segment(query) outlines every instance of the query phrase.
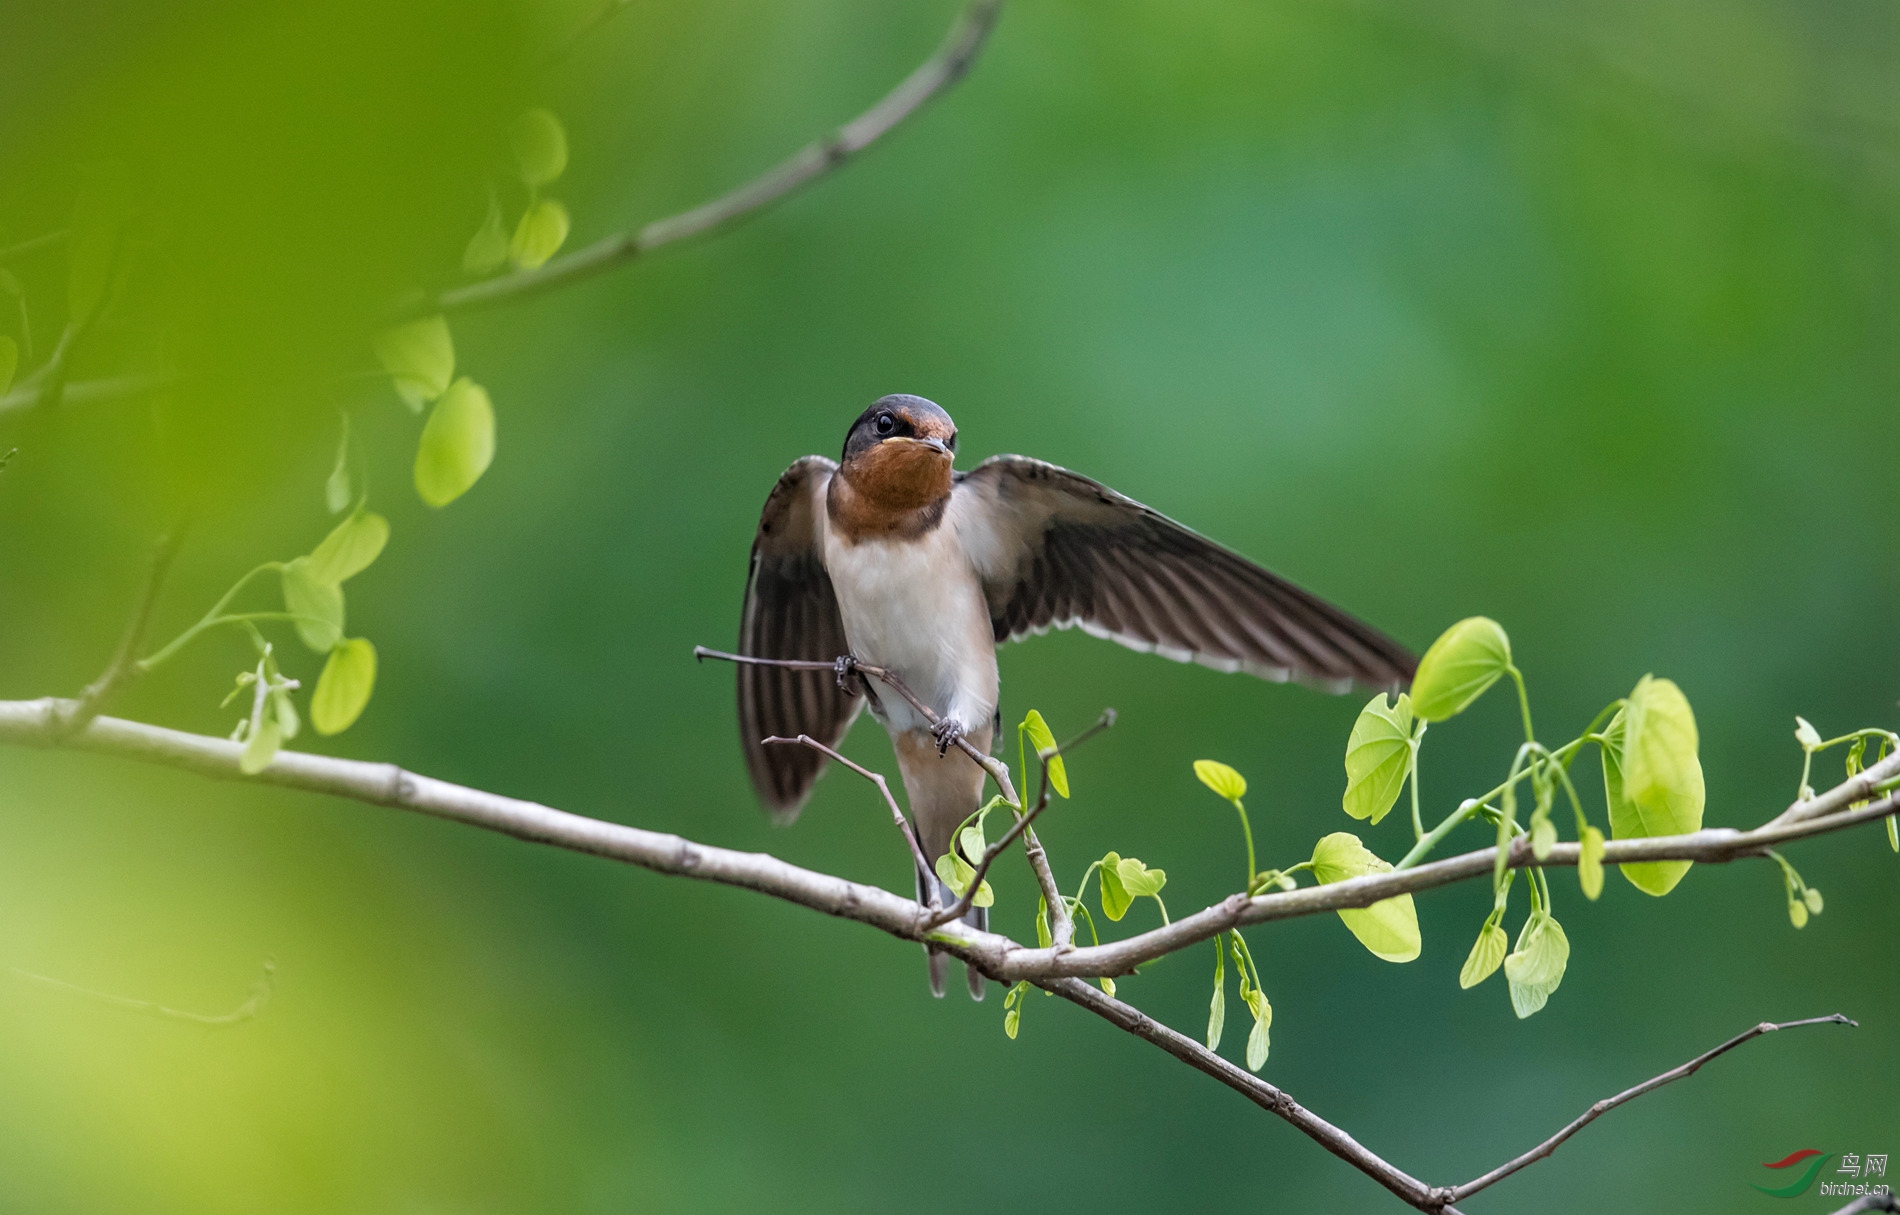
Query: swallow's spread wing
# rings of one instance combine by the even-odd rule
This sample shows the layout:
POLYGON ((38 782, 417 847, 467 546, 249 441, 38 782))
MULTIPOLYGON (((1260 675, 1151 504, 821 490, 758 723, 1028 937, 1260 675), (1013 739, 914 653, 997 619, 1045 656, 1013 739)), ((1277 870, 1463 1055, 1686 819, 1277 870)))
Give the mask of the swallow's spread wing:
MULTIPOLYGON (((831 579, 822 565, 815 511, 822 510, 822 494, 837 464, 820 456, 808 456, 793 464, 780 479, 764 506, 752 553, 741 624, 740 652, 749 656, 829 661, 849 651, 831 579)), ((804 747, 761 745, 763 737, 805 734, 833 747, 842 739, 864 700, 840 691, 832 672, 738 665, 739 721, 748 768, 759 798, 776 817, 795 818, 827 761, 823 755, 804 747)))
POLYGON ((1410 682, 1417 659, 1390 638, 1321 599, 1144 506, 1090 479, 1042 461, 998 455, 959 479, 955 514, 983 581, 997 642, 1072 625, 1135 649, 1226 671, 1244 670, 1275 682, 1294 678, 1344 692, 1352 684, 1391 689, 1410 682))

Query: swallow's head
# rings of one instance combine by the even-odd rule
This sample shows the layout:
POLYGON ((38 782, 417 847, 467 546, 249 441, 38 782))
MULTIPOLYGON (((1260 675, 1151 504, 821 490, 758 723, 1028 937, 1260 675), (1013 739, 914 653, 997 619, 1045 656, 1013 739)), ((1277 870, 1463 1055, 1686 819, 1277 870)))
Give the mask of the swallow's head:
POLYGON ((932 504, 950 492, 957 439, 954 421, 940 406, 919 396, 896 394, 881 398, 857 418, 847 434, 840 469, 854 490, 887 509, 912 510, 932 504))

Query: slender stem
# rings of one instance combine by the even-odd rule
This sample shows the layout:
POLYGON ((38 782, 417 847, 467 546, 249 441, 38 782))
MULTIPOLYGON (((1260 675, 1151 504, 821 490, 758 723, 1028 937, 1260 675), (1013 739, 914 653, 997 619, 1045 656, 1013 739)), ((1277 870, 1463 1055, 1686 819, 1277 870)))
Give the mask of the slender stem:
POLYGON ((1529 1165, 1547 1157, 1585 1126, 1610 1110, 1674 1081, 1690 1076, 1711 1060, 1757 1037, 1780 1030, 1815 1025, 1831 1024, 1855 1027, 1857 1023, 1843 1015, 1835 1014, 1781 1023, 1761 1023, 1681 1065, 1594 1104, 1577 1118, 1535 1147, 1473 1180, 1451 1188, 1445 1197, 1448 1202, 1461 1201, 1529 1165))
POLYGON ((1535 742, 1535 732, 1533 726, 1526 685, 1522 674, 1513 663, 1506 668, 1513 679, 1517 689, 1525 734, 1526 743, 1535 742))
POLYGON ((103 672, 83 690, 62 728, 69 734, 81 729, 96 716, 122 687, 142 674, 145 668, 134 659, 149 628, 159 592, 184 537, 187 524, 181 523, 157 540, 146 576, 134 609, 112 658, 103 672))
POLYGON ((1410 786, 1411 812, 1416 841, 1424 838, 1421 815, 1418 760, 1421 742, 1428 723, 1421 723, 1418 732, 1409 742, 1409 761, 1408 782, 1410 786))
POLYGON ((243 616, 225 617, 224 610, 231 602, 253 579, 266 572, 283 570, 285 562, 268 562, 254 568, 241 577, 212 607, 203 618, 161 649, 136 663, 140 672, 149 672, 173 657, 198 636, 209 629, 227 623, 237 623, 243 620, 243 616))
POLYGON ((1460 807, 1424 836, 1420 837, 1411 850, 1394 866, 1395 870, 1408 869, 1418 864, 1455 828, 1478 812, 1484 804, 1483 800, 1467 799, 1460 807))
POLYGON ((822 753, 868 780, 877 787, 892 814, 893 820, 908 845, 917 873, 925 880, 921 883, 933 908, 937 900, 934 883, 930 883, 931 869, 912 827, 892 794, 885 777, 857 764, 830 747, 807 735, 802 734, 794 738, 772 736, 762 740, 763 744, 801 745, 822 753))
POLYGON ((1254 841, 1248 816, 1240 799, 1235 797, 1233 804, 1238 812, 1245 839, 1247 858, 1247 867, 1246 884, 1251 885, 1254 875, 1258 872, 1254 841))
POLYGON ((804 147, 762 175, 717 198, 634 231, 620 232, 540 266, 406 301, 397 310, 403 316, 466 310, 510 301, 556 288, 628 263, 668 245, 715 233, 765 210, 806 185, 833 172, 965 76, 977 58, 1000 13, 1001 0, 972 0, 933 54, 871 108, 831 134, 804 147))

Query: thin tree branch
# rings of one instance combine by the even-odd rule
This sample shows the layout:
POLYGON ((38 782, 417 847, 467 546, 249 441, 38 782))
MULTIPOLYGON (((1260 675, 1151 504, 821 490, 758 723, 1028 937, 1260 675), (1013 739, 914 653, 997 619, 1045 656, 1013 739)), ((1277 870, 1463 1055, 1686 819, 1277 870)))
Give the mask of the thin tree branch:
POLYGON ((62 724, 61 729, 66 735, 83 729, 122 688, 142 674, 144 669, 138 662, 138 651, 148 630, 160 588, 182 542, 186 528, 181 522, 156 542, 142 590, 115 652, 105 670, 82 691, 69 717, 62 724))
POLYGON ((1093 1012, 1112 1024, 1155 1045, 1185 1063, 1237 1091, 1262 1108, 1287 1121, 1335 1155, 1373 1179, 1407 1203, 1423 1211, 1458 1213, 1438 1198, 1444 1193, 1405 1173, 1357 1142, 1350 1134, 1303 1107, 1284 1091, 1205 1048, 1201 1043, 1166 1026, 1080 979, 1037 980, 1036 985, 1093 1012))
MULTIPOLYGON (((820 661, 760 658, 714 650, 703 646, 694 646, 695 660, 714 659, 748 665, 770 666, 794 670, 837 671, 837 660, 820 661)), ((938 713, 914 694, 899 676, 886 668, 862 662, 842 655, 847 659, 852 669, 877 679, 896 692, 934 727, 941 719, 938 713)), ((1021 805, 1005 765, 959 736, 950 743, 987 771, 1007 800, 1014 805, 1021 805)))
POLYGON ((1797 823, 1825 816, 1854 802, 1869 799, 1877 793, 1879 784, 1900 775, 1900 750, 1842 783, 1812 798, 1797 800, 1773 820, 1770 825, 1797 823))
MULTIPOLYGON (((936 944, 999 982, 1026 978, 1170 1052, 1268 1109, 1423 1212, 1454 1212, 1455 1191, 1424 1186, 1278 1090, 1068 973, 1070 959, 1096 951, 1028 950, 1008 938, 955 921, 925 930, 930 909, 875 887, 808 870, 764 854, 745 853, 578 815, 409 773, 397 766, 282 751, 255 777, 243 778, 238 767, 242 744, 99 715, 71 736, 59 729, 74 702, 47 698, 33 701, 0 701, 0 742, 69 748, 137 759, 220 778, 245 779, 422 813, 566 849, 615 859, 660 872, 751 889, 825 913, 870 925, 899 938, 936 944)), ((1380 884, 1398 881, 1413 891, 1491 873, 1493 848, 1416 869, 1250 900, 1237 894, 1208 912, 1245 908, 1250 923, 1366 904, 1396 892, 1380 884)), ((1802 838, 1877 820, 1899 810, 1891 795, 1876 804, 1807 822, 1749 832, 1718 831, 1609 843, 1604 862, 1668 859, 1725 860, 1758 854, 1762 839, 1802 838)), ((1575 845, 1562 846, 1539 864, 1575 864, 1575 845)), ((1513 848, 1511 864, 1532 863, 1528 849, 1513 848)))
MULTIPOLYGON (((993 862, 1030 828, 1032 822, 1046 807, 1049 801, 1050 788, 1047 777, 1047 758, 1039 755, 1043 762, 1043 776, 1042 785, 1036 805, 1026 814, 1017 813, 1009 830, 994 844, 988 847, 975 866, 964 894, 950 907, 931 917, 923 926, 927 929, 960 918, 968 912, 993 862)), ((953 839, 952 846, 957 846, 953 839)))
POLYGON ((732 191, 689 210, 651 222, 636 231, 617 233, 531 270, 520 271, 407 301, 401 315, 463 311, 523 298, 618 267, 664 247, 719 231, 758 213, 846 163, 967 74, 1000 14, 1001 0, 972 0, 933 54, 871 108, 826 137, 808 145, 768 171, 732 191))
MULTIPOLYGON (((862 767, 833 749, 805 734, 793 738, 773 736, 761 740, 764 745, 784 744, 805 746, 823 754, 867 779, 877 787, 890 810, 895 824, 906 841, 918 873, 928 879, 931 869, 911 825, 896 801, 883 775, 862 767)), ((935 901, 934 887, 925 887, 931 891, 933 906, 935 901)))
POLYGON ((1447 1194, 1447 1202, 1461 1201, 1529 1165, 1547 1157, 1574 1134, 1609 1110, 1674 1081, 1690 1076, 1711 1060, 1749 1041, 1771 1032, 1812 1025, 1834 1024, 1858 1027, 1858 1023, 1840 1013, 1782 1023, 1763 1022, 1681 1065, 1592 1105, 1582 1114, 1536 1147, 1471 1181, 1451 1188, 1447 1194))

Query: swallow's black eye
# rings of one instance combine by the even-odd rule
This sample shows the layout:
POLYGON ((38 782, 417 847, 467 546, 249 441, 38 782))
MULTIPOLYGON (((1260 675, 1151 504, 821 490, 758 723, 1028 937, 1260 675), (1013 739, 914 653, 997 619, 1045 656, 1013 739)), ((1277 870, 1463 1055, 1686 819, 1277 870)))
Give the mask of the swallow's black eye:
POLYGON ((890 436, 896 429, 896 421, 892 414, 884 413, 878 415, 874 421, 874 428, 879 436, 890 436))

